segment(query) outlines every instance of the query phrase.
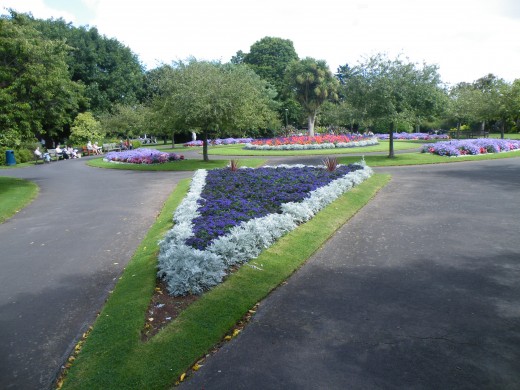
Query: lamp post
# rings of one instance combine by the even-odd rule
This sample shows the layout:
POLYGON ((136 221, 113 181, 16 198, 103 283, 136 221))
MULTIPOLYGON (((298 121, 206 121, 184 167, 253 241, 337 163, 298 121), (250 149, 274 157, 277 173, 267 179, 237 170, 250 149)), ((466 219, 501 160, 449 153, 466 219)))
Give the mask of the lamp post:
POLYGON ((287 130, 288 124, 288 110, 286 107, 285 112, 285 126, 287 130))

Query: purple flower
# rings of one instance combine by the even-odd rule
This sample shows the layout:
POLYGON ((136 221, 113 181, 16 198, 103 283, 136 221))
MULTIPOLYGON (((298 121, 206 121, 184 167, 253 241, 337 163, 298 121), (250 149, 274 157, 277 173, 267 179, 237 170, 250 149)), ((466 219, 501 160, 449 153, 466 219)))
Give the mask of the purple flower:
POLYGON ((228 169, 209 170, 206 179, 206 184, 201 194, 198 211, 201 215, 193 220, 193 226, 194 237, 187 240, 186 244, 198 249, 205 249, 214 239, 227 233, 232 227, 249 220, 262 217, 272 213, 281 213, 281 205, 290 202, 299 202, 308 196, 309 192, 326 185, 335 179, 362 168, 360 165, 339 166, 332 172, 320 167, 275 168, 241 169, 235 172, 228 169))
POLYGON ((170 161, 183 160, 185 156, 172 153, 161 152, 155 149, 141 148, 118 152, 110 152, 106 154, 104 159, 108 161, 132 163, 135 164, 158 164, 170 161))

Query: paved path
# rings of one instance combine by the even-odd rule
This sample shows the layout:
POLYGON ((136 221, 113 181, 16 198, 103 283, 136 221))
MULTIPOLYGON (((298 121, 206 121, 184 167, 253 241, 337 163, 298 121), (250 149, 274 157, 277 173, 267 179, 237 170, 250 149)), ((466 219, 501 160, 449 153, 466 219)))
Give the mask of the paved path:
POLYGON ((393 175, 392 182, 350 221, 303 267, 263 302, 254 318, 243 332, 206 361, 203 368, 182 385, 181 389, 509 389, 520 389, 520 159, 501 160, 443 165, 376 169, 393 175))
POLYGON ((39 198, 13 218, 0 225, 0 389, 47 389, 83 331, 91 324, 119 275, 153 222, 180 177, 190 177, 191 173, 121 171, 90 168, 85 165, 85 159, 58 162, 21 169, 0 170, 0 176, 12 176, 29 179, 41 187, 39 198))

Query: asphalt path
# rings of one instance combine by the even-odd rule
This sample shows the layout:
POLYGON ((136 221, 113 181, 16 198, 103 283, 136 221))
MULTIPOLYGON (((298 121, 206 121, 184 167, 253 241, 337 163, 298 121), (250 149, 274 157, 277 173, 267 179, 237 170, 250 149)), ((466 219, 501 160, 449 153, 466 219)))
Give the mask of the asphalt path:
POLYGON ((382 168, 375 171, 393 174, 392 181, 365 207, 346 224, 297 272, 261 303, 251 323, 236 337, 203 363, 203 367, 181 385, 181 389, 467 389, 520 389, 520 158, 501 160, 428 166, 382 168))
MULTIPOLYGON (((520 243, 518 239, 520 220, 520 159, 440 165, 375 169, 394 175, 391 182, 292 277, 259 305, 259 310, 245 330, 204 363, 204 367, 180 387, 200 389, 405 389, 519 389, 520 383, 520 243)), ((91 324, 128 260, 161 209, 162 204, 179 179, 192 173, 118 171, 89 168, 80 159, 27 168, 3 170, 0 175, 31 179, 41 187, 40 195, 32 204, 0 226, 0 389, 48 389, 60 368, 84 330, 91 324)), ((272 163, 320 163, 321 157, 271 159, 272 163)))
POLYGON ((61 161, 32 167, 1 170, 0 175, 17 177, 34 181, 40 188, 40 194, 34 202, 0 226, 0 389, 46 389, 50 387, 60 369, 82 334, 94 320, 126 264, 162 208, 164 202, 180 178, 192 176, 190 172, 143 172, 99 169, 86 166, 84 159, 61 161))

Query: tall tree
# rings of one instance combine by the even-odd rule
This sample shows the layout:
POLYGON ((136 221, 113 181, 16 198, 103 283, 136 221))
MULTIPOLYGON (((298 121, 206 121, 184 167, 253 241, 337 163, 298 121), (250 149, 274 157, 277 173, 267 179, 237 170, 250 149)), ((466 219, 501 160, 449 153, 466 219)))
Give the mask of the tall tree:
POLYGON ((251 45, 249 53, 245 54, 240 51, 237 53, 236 60, 243 56, 243 63, 247 64, 263 79, 271 83, 277 90, 280 96, 283 90, 284 80, 284 74, 287 67, 293 61, 298 60, 298 56, 294 48, 293 42, 291 40, 274 37, 265 37, 251 45))
POLYGON ((3 131, 1 142, 15 144, 36 137, 43 137, 50 143, 52 139, 65 138, 64 130, 72 121, 81 106, 83 87, 70 79, 66 60, 70 49, 64 42, 46 39, 33 28, 29 18, 22 14, 13 13, 9 16, 0 18, 0 107, 0 125, 3 131))
POLYGON ((245 65, 222 64, 215 62, 199 62, 191 59, 188 63, 179 62, 167 81, 168 93, 164 93, 155 104, 163 104, 164 115, 171 117, 171 122, 188 130, 202 133, 203 139, 203 157, 205 162, 209 160, 207 150, 209 134, 243 135, 247 130, 253 128, 265 128, 276 119, 272 103, 275 92, 269 88, 268 84, 245 65))
POLYGON ((413 63, 403 61, 399 58, 392 60, 379 54, 369 58, 352 69, 352 73, 347 82, 347 89, 354 105, 358 110, 364 113, 370 118, 376 120, 385 120, 389 122, 389 157, 394 158, 393 136, 396 123, 400 122, 415 123, 418 117, 428 117, 439 113, 442 107, 445 95, 436 66, 424 64, 420 67, 413 63))
POLYGON ((338 82, 328 67, 325 61, 308 57, 302 60, 292 62, 287 68, 285 78, 287 88, 289 89, 302 106, 308 118, 308 134, 314 137, 314 128, 316 117, 322 104, 328 100, 337 100, 337 96, 338 82))
POLYGON ((96 114, 110 111, 113 104, 131 105, 139 103, 143 99, 144 77, 144 71, 136 54, 117 40, 101 35, 95 27, 76 27, 62 19, 50 19, 44 20, 36 19, 26 15, 31 24, 48 39, 65 41, 72 49, 67 57, 70 72, 70 76, 73 81, 81 82, 86 85, 85 96, 89 99, 89 109, 96 114))

